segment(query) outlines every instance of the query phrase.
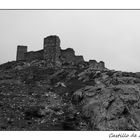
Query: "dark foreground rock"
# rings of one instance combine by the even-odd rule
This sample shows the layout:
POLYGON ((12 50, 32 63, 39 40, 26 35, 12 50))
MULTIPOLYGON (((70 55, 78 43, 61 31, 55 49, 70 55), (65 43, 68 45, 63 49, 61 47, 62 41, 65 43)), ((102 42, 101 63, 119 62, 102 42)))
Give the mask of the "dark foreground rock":
POLYGON ((40 61, 28 62, 20 61, 22 62, 9 62, 0 66, 0 130, 43 130, 41 131, 50 130, 69 130, 73 131, 86 130, 140 130, 140 73, 131 73, 111 70, 105 69, 85 68, 77 67, 71 68, 51 69, 47 69, 44 65, 44 61, 40 61))
POLYGON ((103 88, 91 86, 87 86, 79 90, 74 93, 74 96, 76 100, 81 99, 83 100, 79 100, 82 104, 81 103, 82 109, 82 114, 86 116, 84 117, 89 117, 92 128, 92 130, 112 130, 110 131, 117 130, 139 130, 139 121, 140 121, 139 117, 139 113, 138 113, 140 110, 138 106, 140 97, 140 91, 138 86, 134 85, 118 85, 116 86, 111 86, 107 88, 103 88))

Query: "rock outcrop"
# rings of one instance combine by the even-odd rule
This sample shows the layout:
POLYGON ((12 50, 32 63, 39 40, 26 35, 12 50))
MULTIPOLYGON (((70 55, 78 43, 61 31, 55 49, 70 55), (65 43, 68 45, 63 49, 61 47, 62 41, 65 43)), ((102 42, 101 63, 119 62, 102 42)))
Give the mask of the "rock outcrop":
POLYGON ((140 128, 140 122, 138 111, 139 113, 140 109, 136 109, 135 107, 138 102, 139 102, 140 96, 140 90, 138 86, 134 85, 118 85, 116 86, 112 86, 107 88, 103 88, 99 86, 95 87, 96 86, 87 86, 79 90, 74 93, 75 100, 79 100, 82 104, 82 112, 85 117, 90 118, 91 126, 92 126, 92 130, 110 131, 117 130, 115 131, 122 130, 139 130, 140 128))
POLYGON ((78 67, 54 69, 54 68, 49 69, 45 66, 46 62, 45 60, 35 60, 30 62, 24 61, 15 61, 6 63, 0 66, 0 94, 1 98, 0 105, 0 130, 93 130, 140 130, 140 78, 139 73, 131 73, 111 70, 98 68, 88 67, 86 69, 86 63, 84 69, 80 66, 78 67))

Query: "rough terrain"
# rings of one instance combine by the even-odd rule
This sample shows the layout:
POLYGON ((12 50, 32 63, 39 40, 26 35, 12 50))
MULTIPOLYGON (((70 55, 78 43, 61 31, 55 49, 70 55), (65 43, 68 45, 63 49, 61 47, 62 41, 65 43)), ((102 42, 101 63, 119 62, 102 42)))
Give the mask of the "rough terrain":
POLYGON ((103 69, 95 69, 91 67, 87 68, 75 67, 71 68, 51 69, 45 67, 45 62, 42 60, 38 61, 27 62, 23 61, 14 61, 10 62, 0 65, 0 130, 64 130, 72 130, 76 131, 87 130, 91 130, 95 131, 100 130, 140 130, 140 73, 134 73, 117 71, 113 70, 103 69))

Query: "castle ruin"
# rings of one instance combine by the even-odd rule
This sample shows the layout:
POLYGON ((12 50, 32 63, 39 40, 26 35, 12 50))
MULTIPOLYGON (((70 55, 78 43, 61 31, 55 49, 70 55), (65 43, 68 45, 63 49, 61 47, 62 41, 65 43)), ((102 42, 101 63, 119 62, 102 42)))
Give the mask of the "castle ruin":
POLYGON ((55 67, 53 66, 57 67, 60 67, 61 65, 60 57, 61 55, 60 40, 58 36, 50 36, 45 38, 44 39, 44 60, 46 60, 46 63, 47 67, 55 67))
POLYGON ((27 46, 20 45, 18 46, 17 47, 17 58, 15 59, 20 60, 26 60, 25 53, 27 53, 27 46))
MULTIPOLYGON (((33 51, 27 52, 27 46, 18 46, 17 49, 17 61, 26 61, 30 62, 34 60, 45 60, 46 66, 46 67, 50 68, 55 67, 56 69, 56 67, 60 68, 62 66, 68 66, 68 65, 72 66, 85 63, 84 59, 82 55, 75 55, 75 51, 71 48, 68 48, 64 50, 62 50, 60 46, 60 42, 61 42, 58 36, 54 35, 52 35, 45 38, 44 39, 44 45, 42 50, 36 51, 35 52, 33 51)), ((104 69, 105 67, 105 65, 103 61, 100 61, 99 63, 95 60, 89 60, 88 65, 89 66, 98 69, 104 69)))

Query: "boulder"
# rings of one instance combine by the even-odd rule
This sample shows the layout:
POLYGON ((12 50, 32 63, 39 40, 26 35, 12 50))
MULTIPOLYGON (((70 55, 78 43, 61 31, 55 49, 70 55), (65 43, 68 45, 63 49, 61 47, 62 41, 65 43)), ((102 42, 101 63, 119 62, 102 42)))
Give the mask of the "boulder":
POLYGON ((91 86, 87 86, 81 89, 80 89, 74 93, 74 96, 78 97, 82 100, 78 101, 81 103, 82 101, 82 109, 83 113, 86 117, 90 117, 90 122, 93 130, 139 130, 137 124, 140 121, 138 115, 139 117, 139 111, 135 111, 135 118, 133 113, 134 105, 139 101, 140 95, 140 91, 137 85, 118 85, 116 86, 111 86, 107 88, 103 88, 91 86))

